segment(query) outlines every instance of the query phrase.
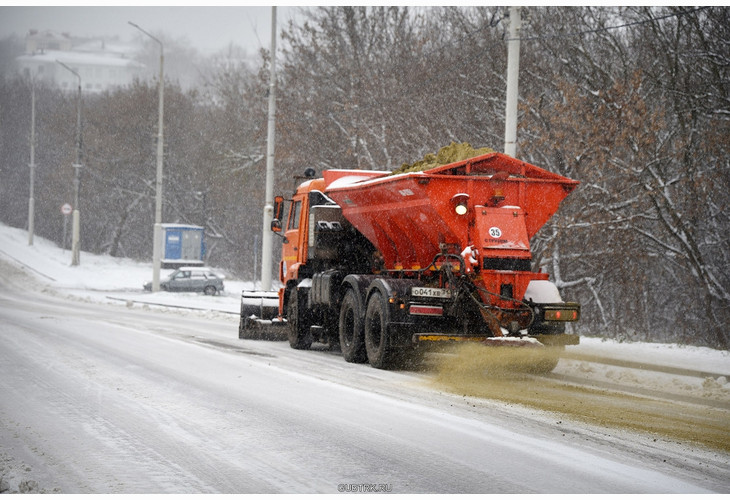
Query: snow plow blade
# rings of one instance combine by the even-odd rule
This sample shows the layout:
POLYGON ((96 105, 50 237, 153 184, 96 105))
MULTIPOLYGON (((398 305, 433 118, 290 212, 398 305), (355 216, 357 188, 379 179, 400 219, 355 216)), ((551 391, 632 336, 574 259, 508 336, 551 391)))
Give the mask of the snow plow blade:
POLYGON ((266 340, 287 340, 286 320, 279 318, 278 313, 279 309, 278 304, 278 292, 248 291, 242 291, 241 308, 239 328, 239 339, 266 340))
POLYGON ((239 327, 239 338, 253 340, 287 340, 286 320, 275 318, 270 320, 262 319, 252 315, 248 317, 242 318, 239 327))

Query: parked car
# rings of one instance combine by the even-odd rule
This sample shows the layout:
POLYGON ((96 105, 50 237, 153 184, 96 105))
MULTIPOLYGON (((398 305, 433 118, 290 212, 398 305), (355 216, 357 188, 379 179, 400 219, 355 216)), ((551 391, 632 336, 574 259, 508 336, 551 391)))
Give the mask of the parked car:
MULTIPOLYGON (((198 267, 181 267, 167 278, 160 280, 160 289, 164 291, 177 292, 202 292, 208 295, 214 295, 224 290, 223 278, 208 268, 198 267)), ((145 282, 143 288, 148 291, 152 289, 152 282, 145 282)))

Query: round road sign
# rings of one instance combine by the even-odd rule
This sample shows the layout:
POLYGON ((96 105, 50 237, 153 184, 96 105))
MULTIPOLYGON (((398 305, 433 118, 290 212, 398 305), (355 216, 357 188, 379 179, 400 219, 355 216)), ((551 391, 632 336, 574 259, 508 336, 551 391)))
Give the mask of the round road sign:
POLYGON ((61 207, 61 211, 64 215, 68 215, 71 214, 72 210, 72 206, 70 204, 66 203, 61 207))

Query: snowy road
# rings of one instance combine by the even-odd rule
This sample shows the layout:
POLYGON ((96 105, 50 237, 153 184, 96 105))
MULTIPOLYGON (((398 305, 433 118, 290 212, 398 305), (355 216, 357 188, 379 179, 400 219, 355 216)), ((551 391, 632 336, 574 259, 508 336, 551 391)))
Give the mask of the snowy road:
POLYGON ((83 302, 36 291, 18 292, 7 279, 0 284, 0 476, 11 491, 30 484, 37 491, 72 493, 240 493, 263 492, 304 493, 380 489, 397 493, 423 492, 544 493, 628 493, 729 492, 727 456, 680 446, 658 446, 619 432, 608 434, 577 426, 568 430, 548 414, 488 401, 467 401, 463 397, 437 391, 418 373, 379 371, 363 365, 346 364, 339 356, 325 351, 297 352, 282 343, 237 340, 235 318, 207 318, 201 315, 145 310, 83 302))

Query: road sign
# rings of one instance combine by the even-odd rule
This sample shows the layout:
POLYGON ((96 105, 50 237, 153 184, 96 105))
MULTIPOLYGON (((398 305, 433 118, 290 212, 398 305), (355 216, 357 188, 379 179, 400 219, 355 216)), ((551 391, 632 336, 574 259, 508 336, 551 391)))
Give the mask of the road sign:
POLYGON ((72 206, 70 204, 66 203, 63 206, 62 204, 61 210, 62 214, 67 215, 71 214, 72 210, 72 206))

